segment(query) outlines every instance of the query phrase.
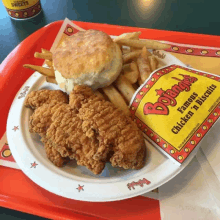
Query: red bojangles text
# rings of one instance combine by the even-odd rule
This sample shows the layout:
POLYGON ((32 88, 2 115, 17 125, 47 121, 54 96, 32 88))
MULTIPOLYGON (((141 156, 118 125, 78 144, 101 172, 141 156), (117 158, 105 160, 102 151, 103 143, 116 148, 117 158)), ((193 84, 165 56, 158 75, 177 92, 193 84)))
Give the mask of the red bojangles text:
POLYGON ((138 185, 142 187, 145 185, 143 184, 149 185, 151 182, 144 178, 141 180, 141 178, 138 182, 134 182, 134 181, 130 183, 127 184, 128 189, 130 190, 132 189, 130 188, 135 189, 135 187, 133 187, 138 185))
POLYGON ((167 115, 169 114, 169 110, 168 106, 176 106, 177 103, 176 98, 181 92, 186 91, 186 92, 190 91, 190 88, 193 83, 198 80, 196 77, 192 77, 188 75, 178 74, 180 75, 184 78, 182 80, 175 77, 171 77, 174 79, 179 81, 179 83, 178 84, 174 84, 171 89, 167 89, 165 92, 162 88, 158 90, 155 90, 158 96, 159 95, 160 96, 157 101, 155 104, 149 102, 144 105, 143 111, 145 115, 151 114, 162 115, 167 115))

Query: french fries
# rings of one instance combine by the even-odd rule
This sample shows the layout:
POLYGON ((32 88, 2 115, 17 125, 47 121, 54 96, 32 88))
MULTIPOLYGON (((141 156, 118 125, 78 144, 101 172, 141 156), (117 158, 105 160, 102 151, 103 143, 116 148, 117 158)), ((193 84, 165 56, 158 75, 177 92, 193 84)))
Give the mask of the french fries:
POLYGON ((52 61, 50 60, 45 60, 45 64, 46 63, 48 67, 53 68, 52 61))
POLYGON ((120 76, 119 76, 117 80, 115 82, 116 86, 118 89, 126 99, 128 102, 129 103, 132 97, 135 92, 135 91, 131 83, 122 75, 120 76))
POLYGON ((113 85, 110 85, 110 86, 102 88, 103 91, 107 96, 112 103, 117 107, 122 110, 125 114, 130 115, 130 112, 125 101, 121 95, 115 88, 113 85))
POLYGON ((51 52, 43 48, 41 48, 42 53, 51 53, 51 52))
POLYGON ((156 56, 151 55, 153 56, 149 56, 149 60, 152 72, 157 69, 158 64, 158 60, 154 57, 156 56))
POLYGON ((133 86, 133 87, 135 91, 139 88, 139 85, 136 83, 131 85, 133 86))
POLYGON ((151 70, 150 64, 146 50, 146 49, 147 48, 143 47, 141 55, 138 57, 137 62, 138 67, 140 74, 141 81, 143 82, 148 78, 152 71, 151 70))
POLYGON ((122 48, 122 53, 123 55, 128 53, 131 52, 129 48, 122 48))
POLYGON ((136 83, 138 79, 139 73, 137 65, 135 62, 133 62, 129 64, 126 67, 126 64, 123 68, 123 74, 126 79, 132 84, 136 83))
POLYGON ((135 63, 134 61, 130 63, 130 67, 132 71, 138 72, 138 68, 136 62, 135 63))
POLYGON ((142 57, 148 57, 152 55, 147 49, 144 45, 144 47, 142 49, 141 53, 142 57))
POLYGON ((140 86, 144 83, 140 77, 139 76, 138 81, 139 86, 140 86))
POLYGON ((126 72, 122 75, 132 84, 136 83, 138 78, 138 72, 130 71, 128 72, 126 72))
POLYGON ((45 68, 41 66, 39 66, 28 64, 24 64, 26 65, 22 65, 26 68, 28 68, 32 70, 37 71, 43 75, 46 76, 53 77, 55 76, 54 71, 53 69, 45 68))
POLYGON ((46 79, 47 82, 55 84, 58 84, 55 78, 56 77, 51 77, 47 76, 46 79))
POLYGON ((116 42, 120 45, 128 46, 137 48, 141 48, 146 47, 147 49, 151 49, 164 50, 170 48, 170 45, 165 44, 152 40, 140 40, 124 39, 120 39, 116 42))
MULTIPOLYGON (((141 33, 142 32, 132 32, 130 33, 125 33, 119 36, 114 39, 114 42, 116 42, 122 39, 131 39, 138 40, 141 33)), ((132 48, 132 46, 129 51, 134 51, 135 49, 136 48, 132 48)), ((123 50, 122 51, 123 53, 123 50)))
POLYGON ((139 37, 141 33, 142 32, 131 32, 129 33, 124 33, 121 35, 120 35, 114 39, 114 42, 118 42, 119 40, 126 39, 139 39, 139 37))
POLYGON ((143 57, 139 57, 137 60, 137 62, 140 74, 141 81, 143 82, 148 78, 151 73, 151 71, 150 64, 148 59, 143 57))
POLYGON ((126 63, 128 64, 124 64, 122 67, 123 72, 130 72, 131 70, 131 63, 126 63))
MULTIPOLYGON (((48 57, 48 54, 50 54, 49 57, 50 55, 51 59, 45 59, 45 62, 49 68, 53 68, 52 60, 52 53, 49 51, 43 48, 41 48, 42 55, 43 54, 47 54, 48 57)), ((39 56, 39 52, 38 55, 36 56, 39 56)), ((41 57, 41 54, 40 55, 41 57)))
POLYGON ((97 90, 93 92, 99 97, 105 99, 105 98, 102 93, 97 90))
POLYGON ((136 58, 140 55, 142 51, 141 50, 137 50, 132 52, 131 52, 123 55, 123 63, 126 63, 136 58))
POLYGON ((46 59, 51 61, 52 59, 52 54, 50 51, 49 53, 47 52, 43 53, 35 52, 34 57, 37 58, 46 59))

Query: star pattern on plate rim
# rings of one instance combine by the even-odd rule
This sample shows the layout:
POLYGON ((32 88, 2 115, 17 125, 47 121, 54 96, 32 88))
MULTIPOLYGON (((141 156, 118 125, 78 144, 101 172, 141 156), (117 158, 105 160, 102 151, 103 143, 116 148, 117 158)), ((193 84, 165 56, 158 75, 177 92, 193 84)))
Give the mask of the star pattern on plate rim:
POLYGON ((78 188, 75 188, 79 191, 77 192, 84 191, 84 187, 83 189, 84 185, 80 186, 82 185, 78 184, 78 188))
POLYGON ((37 164, 38 165, 34 160, 34 163, 31 163, 31 167, 29 168, 36 168, 37 164))

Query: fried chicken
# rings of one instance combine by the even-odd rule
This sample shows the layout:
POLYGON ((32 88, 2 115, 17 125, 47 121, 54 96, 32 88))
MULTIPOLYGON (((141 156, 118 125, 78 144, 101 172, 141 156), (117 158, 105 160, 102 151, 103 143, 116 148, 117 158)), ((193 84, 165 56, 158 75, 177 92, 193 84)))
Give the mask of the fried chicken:
POLYGON ((44 104, 48 104, 52 101, 55 103, 68 103, 68 95, 60 90, 49 90, 43 89, 45 90, 32 91, 27 97, 25 101, 25 106, 30 108, 35 109, 43 105, 44 104))
POLYGON ((44 143, 45 149, 46 154, 49 160, 56 165, 56 166, 61 167, 70 160, 66 157, 62 157, 60 153, 52 146, 52 142, 51 144, 46 137, 46 132, 47 130, 50 126, 52 122, 52 116, 55 111, 58 107, 59 106, 64 104, 62 103, 58 103, 51 101, 51 103, 49 104, 45 104, 35 110, 33 114, 30 118, 29 129, 31 133, 37 133, 42 137, 41 141, 44 143))
POLYGON ((61 167, 68 162, 69 162, 69 158, 67 157, 62 157, 60 153, 56 150, 50 142, 45 138, 45 137, 41 139, 44 144, 46 154, 48 158, 52 163, 58 167, 61 167))
POLYGON ((86 166, 89 169, 95 174, 99 174, 104 169, 105 163, 102 159, 96 160, 93 157, 99 147, 99 143, 95 136, 89 137, 83 132, 82 127, 83 122, 77 115, 77 111, 69 106, 64 104, 59 106, 56 110, 52 116, 52 122, 46 133, 46 138, 52 142, 55 149, 64 157, 68 157, 71 159, 76 159, 78 165, 86 166))
MULTIPOLYGON (((31 133, 38 133, 42 137, 41 141, 44 143, 47 156, 56 166, 61 166, 67 162, 67 158, 76 159, 78 165, 86 166, 89 169, 95 174, 99 174, 103 170, 105 165, 105 161, 99 160, 94 160, 92 156, 96 153, 99 143, 95 137, 91 138, 85 135, 82 130, 82 121, 77 115, 78 110, 71 108, 68 104, 62 103, 58 103, 51 100, 51 104, 43 104, 38 108, 34 112, 30 118, 29 129, 31 133)), ((31 99, 29 96, 28 99, 31 103, 31 99)), ((38 96, 37 91, 34 95, 38 96)))
POLYGON ((136 125, 129 116, 125 115, 121 110, 117 108, 111 103, 101 98, 96 96, 90 88, 86 86, 75 86, 73 91, 70 95, 70 106, 78 110, 79 112, 77 116, 83 121, 82 127, 84 133, 90 132, 93 129, 94 133, 99 141, 99 147, 95 156, 97 160, 101 158, 106 159, 108 154, 111 153, 110 161, 113 167, 122 167, 125 169, 139 169, 143 167, 144 163, 145 153, 145 149, 146 149, 143 136, 141 132, 136 125))
POLYGON ((141 133, 134 122, 120 110, 111 103, 95 95, 89 87, 83 86, 76 86, 70 96, 70 101, 68 105, 65 94, 57 93, 59 97, 56 97, 54 91, 43 90, 30 93, 26 100, 25 105, 34 109, 36 109, 30 119, 30 124, 29 128, 30 132, 37 133, 41 136, 41 139, 45 146, 47 157, 57 166, 62 166, 70 159, 75 159, 78 165, 85 166, 95 174, 101 173, 105 166, 105 163, 110 160, 113 167, 122 167, 126 169, 139 169, 143 167, 145 155, 145 146, 143 137, 141 133))

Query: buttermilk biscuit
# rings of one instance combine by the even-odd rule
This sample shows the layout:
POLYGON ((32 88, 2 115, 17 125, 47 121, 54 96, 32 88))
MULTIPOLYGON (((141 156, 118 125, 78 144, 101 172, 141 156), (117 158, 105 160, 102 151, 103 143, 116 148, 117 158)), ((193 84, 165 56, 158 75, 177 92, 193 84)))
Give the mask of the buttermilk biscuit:
POLYGON ((80 85, 84 84, 89 86, 95 89, 106 86, 110 85, 118 76, 121 70, 122 66, 122 56, 121 51, 118 45, 114 43, 110 36, 105 33, 101 31, 93 30, 86 31, 81 31, 69 37, 64 38, 57 48, 53 54, 53 64, 55 71, 56 80, 62 89, 70 93, 76 84, 80 85))

